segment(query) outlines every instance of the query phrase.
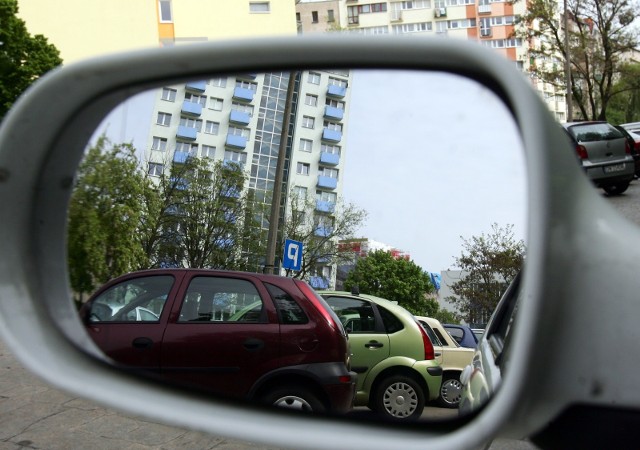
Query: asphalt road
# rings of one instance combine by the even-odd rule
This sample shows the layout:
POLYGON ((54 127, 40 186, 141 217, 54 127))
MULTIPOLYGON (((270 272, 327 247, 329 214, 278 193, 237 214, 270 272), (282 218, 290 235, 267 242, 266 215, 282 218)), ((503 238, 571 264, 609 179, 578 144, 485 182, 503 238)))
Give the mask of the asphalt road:
POLYGON ((634 180, 626 191, 622 194, 618 196, 608 196, 601 190, 599 190, 606 199, 622 214, 636 224, 640 225, 640 180, 634 180))

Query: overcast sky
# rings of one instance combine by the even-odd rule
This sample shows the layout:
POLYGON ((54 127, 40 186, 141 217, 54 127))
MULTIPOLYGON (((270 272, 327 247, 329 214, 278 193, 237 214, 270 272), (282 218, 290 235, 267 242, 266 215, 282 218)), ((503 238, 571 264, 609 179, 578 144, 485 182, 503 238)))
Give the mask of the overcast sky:
MULTIPOLYGON (((387 71, 360 71, 355 73, 351 87, 350 110, 346 136, 344 140, 343 199, 369 212, 369 217, 357 237, 366 237, 408 252, 413 260, 426 271, 433 272, 454 268, 455 258, 462 252, 462 239, 489 232, 493 222, 503 227, 513 223, 517 238, 525 238, 525 193, 524 158, 514 122, 500 101, 489 91, 474 82, 451 75, 434 73, 387 71)), ((102 125, 98 132, 106 131, 117 142, 135 141, 137 149, 146 147, 154 93, 143 102, 131 103, 114 112, 102 125)))

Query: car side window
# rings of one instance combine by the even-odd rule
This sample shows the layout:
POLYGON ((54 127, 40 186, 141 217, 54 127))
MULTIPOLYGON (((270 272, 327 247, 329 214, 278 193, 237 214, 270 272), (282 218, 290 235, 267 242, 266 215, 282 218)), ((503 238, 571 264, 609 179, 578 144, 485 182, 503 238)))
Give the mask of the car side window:
POLYGON ((255 285, 248 280, 211 276, 197 276, 192 279, 187 290, 181 308, 178 322, 195 322, 199 323, 222 322, 253 323, 267 322, 266 313, 263 302, 255 285))
POLYGON ((436 333, 437 330, 432 329, 426 322, 420 321, 419 322, 420 324, 423 328, 427 334, 433 345, 438 346, 446 346, 446 344, 443 344, 440 340, 436 333))
POLYGON ((152 276, 130 279, 113 286, 95 298, 90 305, 88 317, 89 322, 158 322, 175 279, 171 276, 152 276))
POLYGON ((324 298, 339 318, 344 327, 348 333, 373 333, 377 332, 376 327, 375 314, 372 306, 370 302, 362 299, 347 298, 343 297, 331 296, 324 298))
POLYGON ((404 327, 402 323, 394 314, 382 307, 378 305, 378 309, 380 314, 382 318, 383 323, 387 333, 392 334, 399 331, 403 329, 404 327))
POLYGON ((460 344, 462 342, 463 336, 463 332, 461 329, 455 328, 447 328, 447 330, 454 340, 460 344))
POLYGON ((434 332, 437 336, 439 340, 442 344, 442 346, 449 346, 448 341, 442 334, 440 330, 436 328, 435 330, 434 328, 434 332))
POLYGON ((283 290, 276 286, 266 283, 264 284, 274 300, 278 313, 281 324, 304 324, 309 322, 308 318, 304 311, 296 301, 296 300, 283 290))

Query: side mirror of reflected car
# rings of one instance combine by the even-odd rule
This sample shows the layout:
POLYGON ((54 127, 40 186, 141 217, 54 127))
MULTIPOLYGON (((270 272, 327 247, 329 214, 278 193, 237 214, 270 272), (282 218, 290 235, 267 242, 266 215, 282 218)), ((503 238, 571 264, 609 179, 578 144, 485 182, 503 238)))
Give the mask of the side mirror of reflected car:
POLYGON ((23 364, 46 381, 62 389, 115 408, 178 425, 237 438, 290 447, 353 448, 385 449, 397 447, 399 439, 406 448, 472 448, 499 436, 537 436, 561 442, 564 432, 560 424, 582 423, 583 430, 597 430, 600 436, 613 439, 630 438, 606 418, 623 417, 629 423, 639 422, 640 394, 631 375, 638 371, 638 358, 618 356, 637 354, 637 342, 594 330, 616 329, 634 335, 640 310, 637 296, 640 286, 634 270, 640 249, 640 231, 612 209, 593 188, 580 169, 564 133, 523 74, 503 58, 477 45, 452 39, 365 39, 341 35, 325 37, 218 42, 198 45, 141 51, 90 60, 56 70, 35 83, 15 105, 0 127, 0 203, 6 213, 0 224, 0 334, 23 364), (493 92, 504 103, 519 128, 527 166, 527 255, 519 287, 521 300, 500 387, 482 409, 450 426, 384 423, 379 426, 332 416, 313 417, 263 409, 242 403, 206 398, 195 392, 137 377, 109 363, 87 334, 72 302, 66 258, 67 208, 76 171, 89 140, 103 118, 119 103, 144 90, 220 74, 310 69, 315 68, 365 68, 443 72, 472 79, 493 92), (594 417, 605 418, 597 426, 594 417))

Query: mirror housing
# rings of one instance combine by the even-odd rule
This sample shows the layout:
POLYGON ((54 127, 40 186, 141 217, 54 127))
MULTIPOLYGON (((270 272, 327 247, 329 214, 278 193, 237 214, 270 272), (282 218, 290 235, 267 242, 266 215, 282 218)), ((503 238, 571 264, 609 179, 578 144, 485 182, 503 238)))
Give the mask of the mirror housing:
POLYGON ((391 448, 401 439, 404 448, 458 448, 479 446, 497 436, 521 437, 539 432, 572 404, 633 409, 640 407, 640 394, 632 377, 620 378, 619 373, 633 374, 638 368, 637 358, 618 358, 619 354, 637 355, 637 340, 594 335, 593 328, 635 330, 640 307, 637 301, 638 283, 634 268, 640 248, 640 231, 617 213, 597 194, 582 173, 562 131, 526 78, 506 60, 477 44, 449 39, 364 38, 339 35, 308 38, 278 38, 221 42, 134 52, 81 62, 56 70, 36 82, 15 105, 0 127, 0 201, 7 212, 2 219, 0 249, 0 328, 2 337, 25 366, 59 388, 113 407, 178 425, 237 438, 294 447, 306 442, 322 448, 348 447, 391 448), (521 319, 514 332, 508 371, 496 396, 479 414, 464 421, 462 427, 451 432, 451 426, 376 426, 330 418, 313 418, 206 399, 186 391, 142 380, 106 364, 82 327, 71 300, 65 256, 66 211, 76 169, 93 130, 113 107, 132 95, 155 86, 223 73, 341 67, 435 70, 464 75, 481 83, 501 97, 519 126, 526 155, 529 185, 528 250, 521 286, 525 300, 519 310, 521 319))

